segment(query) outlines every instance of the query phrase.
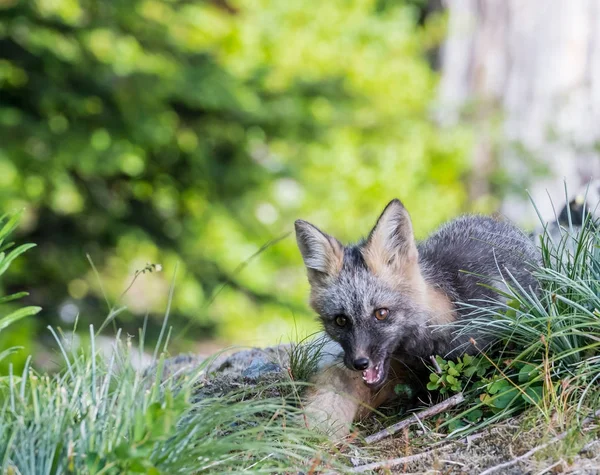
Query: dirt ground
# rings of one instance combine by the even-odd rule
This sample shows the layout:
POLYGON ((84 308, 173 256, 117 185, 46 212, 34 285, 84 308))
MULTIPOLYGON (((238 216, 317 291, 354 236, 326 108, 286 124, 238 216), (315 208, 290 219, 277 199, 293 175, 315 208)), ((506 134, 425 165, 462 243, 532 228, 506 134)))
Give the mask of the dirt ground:
POLYGON ((376 448, 378 452, 380 468, 367 471, 363 473, 416 473, 439 474, 479 474, 483 473, 506 474, 530 474, 555 473, 600 474, 600 440, 591 437, 579 439, 575 442, 568 436, 553 443, 547 443, 558 435, 539 428, 524 430, 522 422, 516 419, 474 435, 454 441, 435 443, 415 449, 409 438, 408 443, 405 434, 396 434, 395 438, 379 442, 376 448), (410 457, 416 455, 416 460, 402 461, 386 465, 384 461, 410 457), (519 460, 525 454, 545 444, 549 445, 519 460))

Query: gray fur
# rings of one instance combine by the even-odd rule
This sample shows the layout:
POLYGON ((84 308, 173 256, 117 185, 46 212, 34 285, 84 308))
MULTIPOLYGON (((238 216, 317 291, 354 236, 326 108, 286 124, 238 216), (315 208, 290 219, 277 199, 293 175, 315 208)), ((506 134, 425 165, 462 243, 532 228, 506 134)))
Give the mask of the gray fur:
MULTIPOLYGON (((344 349, 344 364, 352 370, 355 358, 366 356, 373 362, 383 362, 387 373, 391 359, 399 360, 413 370, 422 369, 422 361, 434 354, 456 356, 465 349, 463 344, 471 335, 454 338, 450 325, 442 327, 435 323, 438 317, 427 305, 415 298, 413 289, 399 285, 392 288, 387 281, 372 273, 362 255, 368 240, 363 240, 355 244, 343 247, 343 265, 337 275, 323 275, 317 280, 311 279, 311 304, 320 317, 326 333, 344 349), (389 318, 381 321, 373 317, 374 310, 382 307, 390 310, 389 318), (336 317, 344 315, 349 322, 342 327, 336 324, 336 317)), ((530 272, 530 265, 539 262, 538 250, 531 240, 512 224, 487 217, 474 215, 461 217, 444 225, 423 242, 417 244, 419 269, 426 283, 442 292, 453 303, 458 321, 468 318, 469 311, 459 303, 476 300, 479 305, 487 305, 480 300, 498 299, 498 294, 480 284, 498 286, 499 277, 508 278, 509 273, 525 288, 537 288, 537 283, 530 272)), ((412 239, 412 227, 409 234, 400 229, 392 235, 398 248, 407 247, 406 239, 412 239)), ((311 240, 304 239, 305 232, 297 235, 304 258, 317 254, 310 251, 311 240)), ((410 219, 398 220, 400 226, 411 226, 410 219)), ((314 272, 314 265, 308 272, 314 272)))
MULTIPOLYGON (((489 217, 476 215, 467 215, 454 220, 446 224, 419 245, 419 265, 426 280, 440 289, 455 303, 459 320, 467 318, 472 314, 472 309, 459 304, 471 302, 482 308, 501 297, 495 289, 505 290, 503 280, 511 283, 513 278, 525 289, 536 289, 539 285, 531 273, 533 266, 540 263, 539 250, 527 235, 510 223, 499 221, 489 217)), ((451 334, 455 327, 433 329, 431 343, 427 348, 431 354, 454 356, 464 348, 464 343, 471 337, 478 341, 478 335, 464 335, 459 338, 453 338, 451 334)), ((485 342, 479 341, 480 346, 485 342)))

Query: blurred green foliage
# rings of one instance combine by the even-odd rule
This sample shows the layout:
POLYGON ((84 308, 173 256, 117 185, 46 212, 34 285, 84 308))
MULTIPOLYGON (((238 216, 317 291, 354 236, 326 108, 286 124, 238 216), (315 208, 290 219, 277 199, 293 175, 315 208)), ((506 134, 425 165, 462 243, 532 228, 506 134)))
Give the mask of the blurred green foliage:
POLYGON ((0 211, 26 207, 22 238, 39 246, 21 259, 8 290, 29 289, 30 301, 45 308, 30 335, 51 321, 69 328, 78 311, 87 323, 105 316, 100 286, 86 258, 87 252, 97 267, 110 301, 114 303, 136 273, 150 263, 162 264, 163 272, 142 274, 122 299, 132 314, 118 319, 133 334, 147 311, 153 322, 161 322, 175 263, 180 263, 172 312, 176 341, 214 337, 237 342, 268 343, 289 334, 294 321, 303 332, 317 328, 305 302, 308 288, 293 236, 283 239, 240 268, 264 244, 292 230, 295 217, 311 220, 342 239, 355 240, 368 231, 387 200, 400 196, 412 213, 419 237, 465 207, 466 194, 461 180, 466 170, 470 136, 464 129, 438 129, 430 115, 436 80, 423 52, 442 36, 443 22, 438 19, 419 26, 416 2, 363 0, 294 1, 284 0, 206 1, 148 0, 0 0, 0 211))
MULTIPOLYGON (((24 307, 18 304, 21 298, 28 296, 27 292, 19 292, 8 295, 0 294, 0 375, 7 365, 4 360, 8 360, 11 355, 21 350, 14 338, 10 339, 10 345, 1 343, 7 342, 4 333, 17 323, 21 325, 21 321, 38 313, 42 308, 34 306, 24 307)), ((12 215, 4 215, 0 216, 0 282, 4 279, 3 275, 7 272, 13 263, 23 254, 35 246, 35 244, 23 244, 16 246, 14 242, 10 241, 11 235, 17 226, 20 218, 20 213, 16 213, 12 215)))

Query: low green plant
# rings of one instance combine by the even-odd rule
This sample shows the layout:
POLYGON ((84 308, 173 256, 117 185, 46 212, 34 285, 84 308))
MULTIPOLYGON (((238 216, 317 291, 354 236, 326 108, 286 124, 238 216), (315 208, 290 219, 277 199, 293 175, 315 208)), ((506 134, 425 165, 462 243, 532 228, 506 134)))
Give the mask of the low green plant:
POLYGON ((439 356, 435 356, 436 364, 435 371, 430 374, 429 381, 427 385, 427 389, 432 390, 437 390, 441 394, 458 393, 475 377, 483 378, 491 366, 491 363, 483 357, 474 357, 466 354, 456 360, 457 361, 446 360, 439 356))

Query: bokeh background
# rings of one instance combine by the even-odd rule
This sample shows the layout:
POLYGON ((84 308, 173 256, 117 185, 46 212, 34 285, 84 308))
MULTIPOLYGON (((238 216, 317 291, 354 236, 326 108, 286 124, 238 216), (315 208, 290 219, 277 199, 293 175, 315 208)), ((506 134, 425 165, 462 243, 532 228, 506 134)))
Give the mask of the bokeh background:
MULTIPOLYGON (((0 347, 22 345, 26 349, 11 359, 17 370, 29 352, 41 356, 50 342, 47 324, 71 330, 77 317, 82 336, 105 319, 110 306, 127 306, 114 323, 134 336, 147 314, 149 341, 159 333, 172 283, 172 351, 205 351, 231 344, 264 345, 309 334, 319 328, 306 302, 308 286, 292 232, 295 218, 308 219, 344 240, 355 240, 368 231, 386 202, 399 196, 412 213, 417 237, 423 237, 443 221, 464 212, 499 212, 531 229, 536 219, 527 201, 526 188, 541 202, 547 189, 560 202, 565 176, 574 190, 598 171, 597 149, 600 108, 600 58, 598 16, 591 2, 462 0, 448 3, 432 0, 0 0, 0 212, 25 209, 17 240, 39 244, 19 260, 1 284, 5 291, 29 290, 28 303, 43 306, 41 314, 0 334, 0 347)), ((551 207, 540 204, 547 218, 551 207)))

